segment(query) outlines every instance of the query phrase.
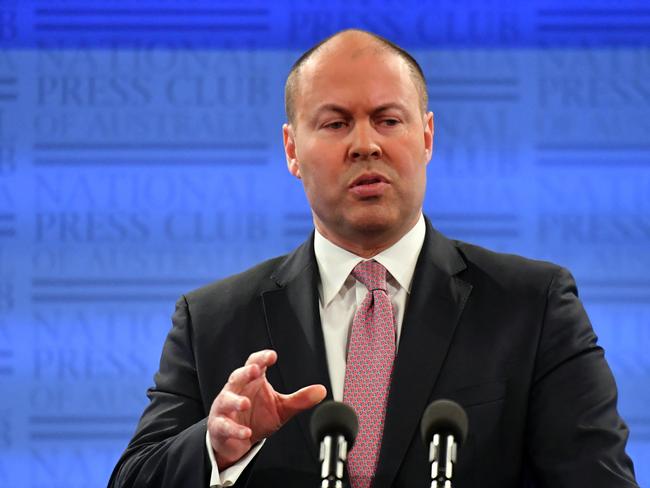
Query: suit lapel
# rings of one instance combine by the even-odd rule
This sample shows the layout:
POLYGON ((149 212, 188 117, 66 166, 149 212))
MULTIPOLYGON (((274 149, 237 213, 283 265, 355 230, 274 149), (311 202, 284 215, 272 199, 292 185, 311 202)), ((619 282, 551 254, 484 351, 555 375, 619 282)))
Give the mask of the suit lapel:
POLYGON ((404 318, 388 401, 385 426, 374 488, 390 486, 401 464, 412 438, 419 429, 419 422, 444 361, 456 326, 471 290, 471 285, 454 276, 466 266, 455 248, 448 240, 434 230, 427 220, 427 234, 418 261, 404 318))
MULTIPOLYGON (((313 237, 285 259, 271 278, 278 284, 279 289, 263 292, 262 298, 267 326, 272 346, 279 353, 277 366, 286 393, 290 393, 310 384, 322 384, 327 388, 329 400, 331 397, 331 389, 319 311, 317 285, 318 281, 318 268, 314 257, 313 237)), ((300 414, 296 417, 306 438, 309 451, 316 457, 316 450, 312 441, 309 428, 311 412, 300 414)))

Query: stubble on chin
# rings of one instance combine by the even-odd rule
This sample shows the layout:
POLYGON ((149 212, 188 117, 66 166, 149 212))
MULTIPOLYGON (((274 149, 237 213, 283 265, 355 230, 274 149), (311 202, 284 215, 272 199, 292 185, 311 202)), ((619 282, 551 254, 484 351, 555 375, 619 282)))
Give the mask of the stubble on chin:
POLYGON ((347 218, 341 220, 342 225, 347 228, 351 237, 372 241, 376 239, 380 240, 394 232, 400 227, 402 223, 397 213, 389 209, 378 207, 380 208, 366 208, 355 211, 351 211, 347 218))

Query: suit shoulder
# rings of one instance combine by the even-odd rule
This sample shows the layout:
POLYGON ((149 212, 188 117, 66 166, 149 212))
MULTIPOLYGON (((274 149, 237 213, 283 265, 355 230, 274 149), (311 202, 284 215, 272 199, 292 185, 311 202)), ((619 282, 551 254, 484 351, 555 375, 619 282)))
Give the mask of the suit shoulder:
POLYGON ((232 303, 232 300, 236 298, 243 300, 249 299, 257 296, 266 289, 272 289, 276 287, 275 283, 271 278, 272 272, 282 263, 287 255, 269 259, 258 264, 242 272, 223 278, 191 291, 184 295, 189 304, 196 303, 203 303, 207 300, 214 301, 226 300, 232 303))
POLYGON ((493 251, 480 246, 459 241, 454 241, 454 245, 463 257, 467 266, 464 274, 474 277, 483 277, 509 288, 516 288, 521 287, 522 289, 539 288, 547 289, 553 278, 559 274, 568 274, 567 270, 556 264, 546 261, 531 259, 518 255, 493 251))

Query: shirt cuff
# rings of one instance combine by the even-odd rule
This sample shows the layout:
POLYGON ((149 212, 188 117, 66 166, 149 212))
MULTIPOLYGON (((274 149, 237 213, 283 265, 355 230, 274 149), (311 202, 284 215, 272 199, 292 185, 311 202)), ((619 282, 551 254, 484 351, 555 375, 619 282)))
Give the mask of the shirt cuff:
POLYGON ((259 442, 249 450, 249 452, 233 465, 221 472, 219 470, 209 436, 209 431, 206 431, 206 446, 211 465, 210 488, 223 488, 233 486, 241 474, 264 444, 265 439, 259 442))

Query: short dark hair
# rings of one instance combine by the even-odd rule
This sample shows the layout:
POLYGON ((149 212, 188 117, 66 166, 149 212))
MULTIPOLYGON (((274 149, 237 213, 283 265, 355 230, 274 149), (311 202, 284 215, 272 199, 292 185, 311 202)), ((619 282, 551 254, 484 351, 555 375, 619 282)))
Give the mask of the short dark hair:
POLYGON ((380 46, 397 55, 406 62, 414 82, 419 93, 419 100, 422 112, 426 111, 428 104, 428 96, 425 76, 421 67, 412 55, 402 48, 385 38, 381 36, 371 32, 359 29, 347 29, 338 32, 328 37, 312 47, 300 56, 292 66, 285 83, 285 110, 288 121, 292 124, 295 118, 295 95, 298 84, 300 71, 305 62, 309 60, 313 55, 319 51, 324 44, 343 33, 348 32, 358 32, 367 34, 376 40, 380 46))

